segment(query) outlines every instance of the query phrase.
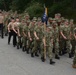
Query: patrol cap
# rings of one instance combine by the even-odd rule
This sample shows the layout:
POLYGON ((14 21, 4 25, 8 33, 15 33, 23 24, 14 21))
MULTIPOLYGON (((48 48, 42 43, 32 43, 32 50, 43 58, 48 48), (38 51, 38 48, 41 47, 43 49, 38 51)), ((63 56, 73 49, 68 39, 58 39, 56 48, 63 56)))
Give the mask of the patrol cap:
POLYGON ((59 16, 61 16, 61 14, 59 13, 56 14, 59 16))
POLYGON ((49 25, 45 26, 49 29, 51 29, 53 28, 49 25))
POLYGON ((38 17, 38 21, 41 21, 41 17, 38 17))
POLYGON ((53 28, 49 26, 48 28, 51 29, 53 28))
POLYGON ((28 15, 27 13, 25 17, 29 17, 29 13, 28 15))
POLYGON ((37 21, 37 18, 35 17, 32 18, 34 19, 32 20, 37 21))
POLYGON ((22 21, 25 21, 25 19, 22 19, 22 21))
POLYGON ((61 20, 65 20, 64 17, 61 17, 61 20))
POLYGON ((49 20, 53 20, 53 18, 51 17, 49 17, 49 20))
POLYGON ((58 22, 54 21, 53 20, 52 25, 56 25, 57 27, 57 23, 58 22))
POLYGON ((56 21, 56 19, 54 18, 51 20, 56 21))
POLYGON ((37 21, 32 19, 32 22, 36 22, 37 21))
POLYGON ((65 22, 69 22, 69 20, 67 19, 65 19, 65 22))
POLYGON ((27 20, 28 24, 30 21, 31 20, 27 20))

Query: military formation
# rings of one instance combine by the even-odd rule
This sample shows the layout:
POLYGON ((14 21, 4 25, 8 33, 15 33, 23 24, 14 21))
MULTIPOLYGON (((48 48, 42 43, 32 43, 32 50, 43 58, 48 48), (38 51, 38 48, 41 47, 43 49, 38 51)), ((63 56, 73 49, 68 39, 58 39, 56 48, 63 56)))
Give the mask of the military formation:
POLYGON ((26 52, 27 54, 31 54, 31 57, 36 57, 34 56, 38 57, 41 56, 41 61, 44 62, 45 62, 47 55, 49 58, 49 63, 52 64, 50 65, 55 64, 54 58, 58 60, 60 59, 60 56, 62 56, 67 53, 69 58, 75 57, 74 58, 72 67, 75 68, 76 68, 76 25, 74 24, 74 20, 72 19, 69 20, 63 17, 62 17, 60 13, 55 14, 54 18, 50 17, 48 19, 47 26, 45 22, 43 24, 41 17, 34 17, 31 19, 30 20, 30 15, 26 12, 23 14, 17 14, 17 12, 13 12, 11 11, 7 12, 3 11, 5 12, 0 11, 0 24, 1 32, 1 36, 3 39, 3 35, 7 36, 8 34, 8 45, 10 45, 11 37, 13 37, 13 42, 12 40, 13 46, 13 47, 17 47, 15 48, 19 49, 21 48, 23 52, 26 52), (1 29, 1 26, 4 26, 4 29, 2 27, 1 29), (3 29, 4 31, 3 33, 3 29))

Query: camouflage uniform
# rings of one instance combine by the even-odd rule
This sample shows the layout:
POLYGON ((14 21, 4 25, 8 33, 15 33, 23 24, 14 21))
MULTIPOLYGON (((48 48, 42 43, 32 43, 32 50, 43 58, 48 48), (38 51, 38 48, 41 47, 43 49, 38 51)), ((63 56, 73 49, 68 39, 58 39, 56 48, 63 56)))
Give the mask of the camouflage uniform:
POLYGON ((70 20, 71 34, 71 40, 72 48, 71 52, 74 56, 75 48, 75 44, 74 33, 74 29, 75 25, 73 23, 73 19, 70 20))
POLYGON ((23 32, 24 34, 22 38, 22 46, 24 49, 23 50, 24 52, 27 48, 27 44, 28 34, 28 26, 25 24, 23 27, 23 32))
MULTIPOLYGON (((70 34, 70 26, 65 26, 65 24, 62 30, 62 32, 67 39, 66 38, 64 45, 66 42, 66 49, 69 54, 71 53, 71 47, 70 34)), ((70 58, 70 55, 69 56, 70 58)))
MULTIPOLYGON (((76 44, 75 46, 75 54, 73 62, 73 68, 76 68, 76 44)), ((76 27, 74 30, 74 34, 76 37, 76 27)), ((76 43, 76 39, 75 37, 75 41, 76 43)))
MULTIPOLYGON (((53 46, 53 34, 51 30, 53 29, 50 27, 48 27, 49 31, 47 31, 47 30, 43 32, 43 40, 45 36, 46 40, 45 38, 46 47, 46 51, 50 60, 50 64, 54 64, 56 62, 52 61, 53 53, 52 54, 53 46)), ((44 41, 43 41, 41 46, 43 47, 41 51, 41 58, 43 62, 45 61, 44 54, 44 41)))
MULTIPOLYGON (((28 41, 28 48, 32 50, 32 48, 33 48, 34 44, 33 42, 34 42, 34 28, 35 28, 35 23, 34 24, 33 26, 32 24, 34 21, 30 23, 30 25, 28 26, 28 33, 30 33, 30 36, 28 41), (30 37, 32 40, 30 41, 30 37)), ((36 22, 36 21, 35 22, 36 22)))
POLYGON ((42 38, 43 27, 41 26, 36 25, 34 29, 34 32, 36 32, 36 34, 39 39, 36 39, 36 36, 34 39, 34 46, 32 50, 32 53, 35 53, 36 56, 38 56, 37 51, 38 53, 38 49, 41 50, 41 46, 42 38))
POLYGON ((55 51, 55 58, 58 58, 59 60, 59 30, 57 26, 57 23, 55 22, 51 24, 56 26, 55 27, 54 26, 52 30, 53 34, 53 41, 54 47, 53 47, 55 51))
POLYGON ((20 23, 18 27, 20 36, 18 36, 17 45, 17 49, 19 49, 19 45, 21 49, 22 45, 22 39, 21 41, 23 34, 22 32, 23 28, 24 25, 21 23, 21 25, 20 23))

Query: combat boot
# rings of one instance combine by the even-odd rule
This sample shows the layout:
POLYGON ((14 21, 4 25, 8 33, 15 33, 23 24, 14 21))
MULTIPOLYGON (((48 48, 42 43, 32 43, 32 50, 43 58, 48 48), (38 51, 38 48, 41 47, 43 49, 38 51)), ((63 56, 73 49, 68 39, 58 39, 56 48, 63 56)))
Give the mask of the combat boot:
POLYGON ((76 64, 74 65, 73 63, 72 67, 76 69, 76 64))
POLYGON ((59 51, 59 55, 62 56, 62 51, 59 51))
POLYGON ((51 58, 50 60, 50 64, 55 64, 55 63, 51 58))
POLYGON ((24 53, 25 51, 25 47, 23 45, 22 50, 24 53))
POLYGON ((39 57, 38 53, 36 51, 35 56, 39 57))
POLYGON ((69 53, 69 58, 72 58, 73 57, 71 53, 69 53))
POLYGON ((59 59, 61 58, 57 55, 55 55, 55 59, 59 59))
POLYGON ((19 45, 17 45, 17 49, 19 49, 19 45))
POLYGON ((22 48, 22 43, 20 43, 20 48, 22 48))
POLYGON ((29 54, 29 48, 26 48, 26 53, 29 54))
POLYGON ((43 57, 41 57, 42 62, 45 62, 45 58, 43 57))
POLYGON ((34 57, 34 55, 35 54, 31 53, 31 57, 34 57))

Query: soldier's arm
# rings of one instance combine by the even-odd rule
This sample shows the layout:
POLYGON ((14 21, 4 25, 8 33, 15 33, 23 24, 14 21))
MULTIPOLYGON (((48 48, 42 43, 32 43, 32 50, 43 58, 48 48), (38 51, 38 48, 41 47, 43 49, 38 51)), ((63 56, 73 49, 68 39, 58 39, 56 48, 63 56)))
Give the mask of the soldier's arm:
POLYGON ((18 26, 17 32, 18 30, 18 36, 20 36, 20 31, 18 26))
POLYGON ((23 29, 23 34, 26 38, 27 36, 26 34, 23 29))
POLYGON ((65 35, 64 35, 62 31, 60 33, 63 38, 66 39, 67 39, 65 35))
POLYGON ((44 36, 42 40, 43 42, 45 48, 46 46, 46 41, 44 36))
POLYGON ((31 42, 32 40, 30 33, 31 32, 28 32, 28 36, 30 40, 31 42))
POLYGON ((37 40, 39 40, 39 37, 38 37, 36 32, 34 30, 34 35, 37 40))
POLYGON ((29 38, 31 38, 30 31, 28 33, 29 38))

